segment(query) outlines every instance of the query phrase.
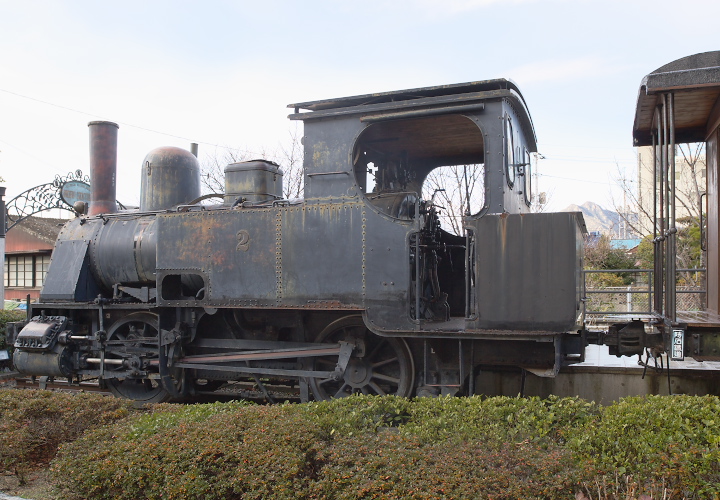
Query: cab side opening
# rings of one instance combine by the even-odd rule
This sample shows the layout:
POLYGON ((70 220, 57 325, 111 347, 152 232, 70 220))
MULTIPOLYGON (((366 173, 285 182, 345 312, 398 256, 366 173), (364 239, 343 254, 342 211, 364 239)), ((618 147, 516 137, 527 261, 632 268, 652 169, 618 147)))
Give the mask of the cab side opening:
POLYGON ((474 235, 464 228, 464 217, 479 214, 485 207, 485 197, 484 139, 481 131, 473 120, 463 115, 442 115, 412 119, 382 121, 369 125, 359 137, 353 152, 353 165, 357 184, 369 202, 382 213, 395 218, 414 221, 416 229, 410 236, 408 258, 411 279, 408 314, 415 321, 448 321, 453 317, 467 317, 470 313, 471 295, 474 287, 471 256, 474 250, 474 235))

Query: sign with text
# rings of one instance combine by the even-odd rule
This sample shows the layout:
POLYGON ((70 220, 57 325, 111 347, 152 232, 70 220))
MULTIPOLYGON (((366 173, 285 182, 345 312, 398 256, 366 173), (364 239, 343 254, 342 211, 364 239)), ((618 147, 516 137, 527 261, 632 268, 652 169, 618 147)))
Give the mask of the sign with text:
POLYGON ((680 329, 673 329, 672 334, 672 338, 671 359, 674 360, 680 361, 684 360, 684 330, 680 329))
POLYGON ((82 201, 88 203, 90 202, 90 185, 82 181, 76 180, 73 180, 63 183, 60 192, 60 196, 63 202, 72 207, 77 201, 82 201))

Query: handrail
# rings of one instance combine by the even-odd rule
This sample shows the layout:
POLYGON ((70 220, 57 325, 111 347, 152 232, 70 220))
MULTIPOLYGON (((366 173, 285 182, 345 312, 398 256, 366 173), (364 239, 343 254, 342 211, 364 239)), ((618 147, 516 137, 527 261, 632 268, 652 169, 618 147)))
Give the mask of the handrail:
MULTIPOLYGON (((653 296, 653 269, 603 269, 599 270, 583 270, 583 280, 585 287, 587 315, 609 314, 652 314, 653 296), (587 281, 588 276, 594 274, 617 274, 619 273, 632 273, 638 275, 633 284, 614 287, 590 287, 587 281), (626 298, 625 302, 627 306, 626 310, 609 310, 605 311, 593 310, 587 299, 593 295, 616 295, 623 294, 626 298), (633 297, 639 295, 647 295, 647 307, 642 310, 638 310, 633 307, 634 303, 633 297)), ((707 294, 706 280, 707 270, 703 268, 689 268, 685 269, 676 269, 676 284, 680 274, 685 273, 703 274, 703 277, 698 280, 699 286, 676 287, 675 294, 695 294, 701 298, 697 307, 704 308, 707 294)), ((620 300, 610 301, 610 306, 620 306, 620 300)))

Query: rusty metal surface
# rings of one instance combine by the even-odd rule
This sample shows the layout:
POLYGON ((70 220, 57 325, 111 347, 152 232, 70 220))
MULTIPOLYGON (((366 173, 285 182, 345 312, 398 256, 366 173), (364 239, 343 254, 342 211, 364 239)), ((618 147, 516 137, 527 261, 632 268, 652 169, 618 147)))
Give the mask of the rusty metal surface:
POLYGON ((251 351, 210 355, 204 355, 187 356, 179 360, 180 362, 191 363, 220 363, 236 361, 262 360, 269 359, 280 359, 306 357, 311 357, 327 355, 336 355, 340 353, 341 349, 339 345, 333 345, 331 346, 320 346, 312 348, 297 348, 251 351))
POLYGON ((116 196, 117 147, 118 124, 99 120, 88 123, 90 134, 90 172, 91 198, 89 208, 89 215, 112 213, 117 212, 116 196))
POLYGON ((282 187, 283 174, 276 163, 262 160, 252 160, 254 161, 241 162, 229 164, 224 170, 225 178, 225 195, 224 200, 226 205, 236 205, 246 202, 256 203, 277 200, 283 198, 282 187))
POLYGON ((159 292, 158 304, 163 305, 261 306, 270 308, 276 304, 278 287, 276 273, 278 237, 277 209, 254 209, 164 214, 158 217, 158 260, 157 264, 159 292), (177 296, 171 293, 167 286, 174 276, 190 274, 201 276, 205 290, 202 298, 187 295, 177 296))
POLYGON ((581 313, 583 240, 578 213, 539 213, 531 214, 489 215, 472 223, 476 232, 496 244, 479 244, 477 248, 476 276, 477 290, 477 318, 471 323, 474 328, 483 328, 532 331, 536 330, 569 331, 574 329, 581 313))
POLYGON ((114 284, 120 283, 127 284, 155 284, 155 276, 157 237, 156 232, 156 218, 152 216, 129 216, 121 218, 115 218, 104 221, 93 221, 85 225, 96 225, 98 229, 92 241, 89 254, 93 271, 98 281, 106 290, 111 290, 114 284))
POLYGON ((168 209, 178 205, 187 203, 200 197, 201 188, 200 183, 200 167, 197 159, 192 153, 181 148, 173 147, 159 147, 148 153, 142 163, 141 174, 140 211, 154 211, 168 209))
POLYGON ((282 269, 282 275, 279 279, 278 300, 281 304, 312 308, 336 301, 344 307, 361 309, 363 294, 363 214, 361 204, 318 204, 313 206, 291 207, 283 210, 279 226, 281 247, 276 269, 282 269))
POLYGON ((99 291, 89 271, 87 253, 89 241, 83 240, 59 240, 56 244, 43 288, 40 294, 41 301, 83 301, 90 300, 99 291))

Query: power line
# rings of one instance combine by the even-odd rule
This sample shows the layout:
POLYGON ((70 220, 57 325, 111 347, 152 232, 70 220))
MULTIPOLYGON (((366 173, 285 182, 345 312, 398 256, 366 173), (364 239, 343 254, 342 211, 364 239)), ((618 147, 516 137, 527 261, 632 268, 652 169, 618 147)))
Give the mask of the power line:
POLYGON ((2 139, 0 139, 0 142, 12 148, 17 150, 26 155, 48 166, 53 166, 53 165, 21 148, 2 139))
POLYGON ((589 157, 575 157, 571 156, 567 157, 551 155, 546 155, 542 160, 563 161, 568 161, 588 163, 609 163, 618 164, 635 165, 636 162, 633 160, 627 160, 609 159, 589 157))
POLYGON ((607 185, 615 185, 611 182, 593 181, 594 180, 580 179, 563 177, 540 173, 537 174, 541 177, 545 177, 566 180, 578 182, 582 182, 598 184, 607 185))
MULTIPOLYGON (((228 146, 190 139, 186 137, 168 133, 129 123, 120 121, 115 122, 121 125, 166 136, 184 140, 188 142, 201 144, 229 150, 237 150, 240 148, 232 148, 228 146)), ((0 88, 0 91, 14 96, 40 103, 68 111, 103 120, 109 120, 102 116, 73 108, 57 104, 4 89, 0 88)), ((258 154, 248 150, 239 150, 245 153, 254 154, 258 154)))

